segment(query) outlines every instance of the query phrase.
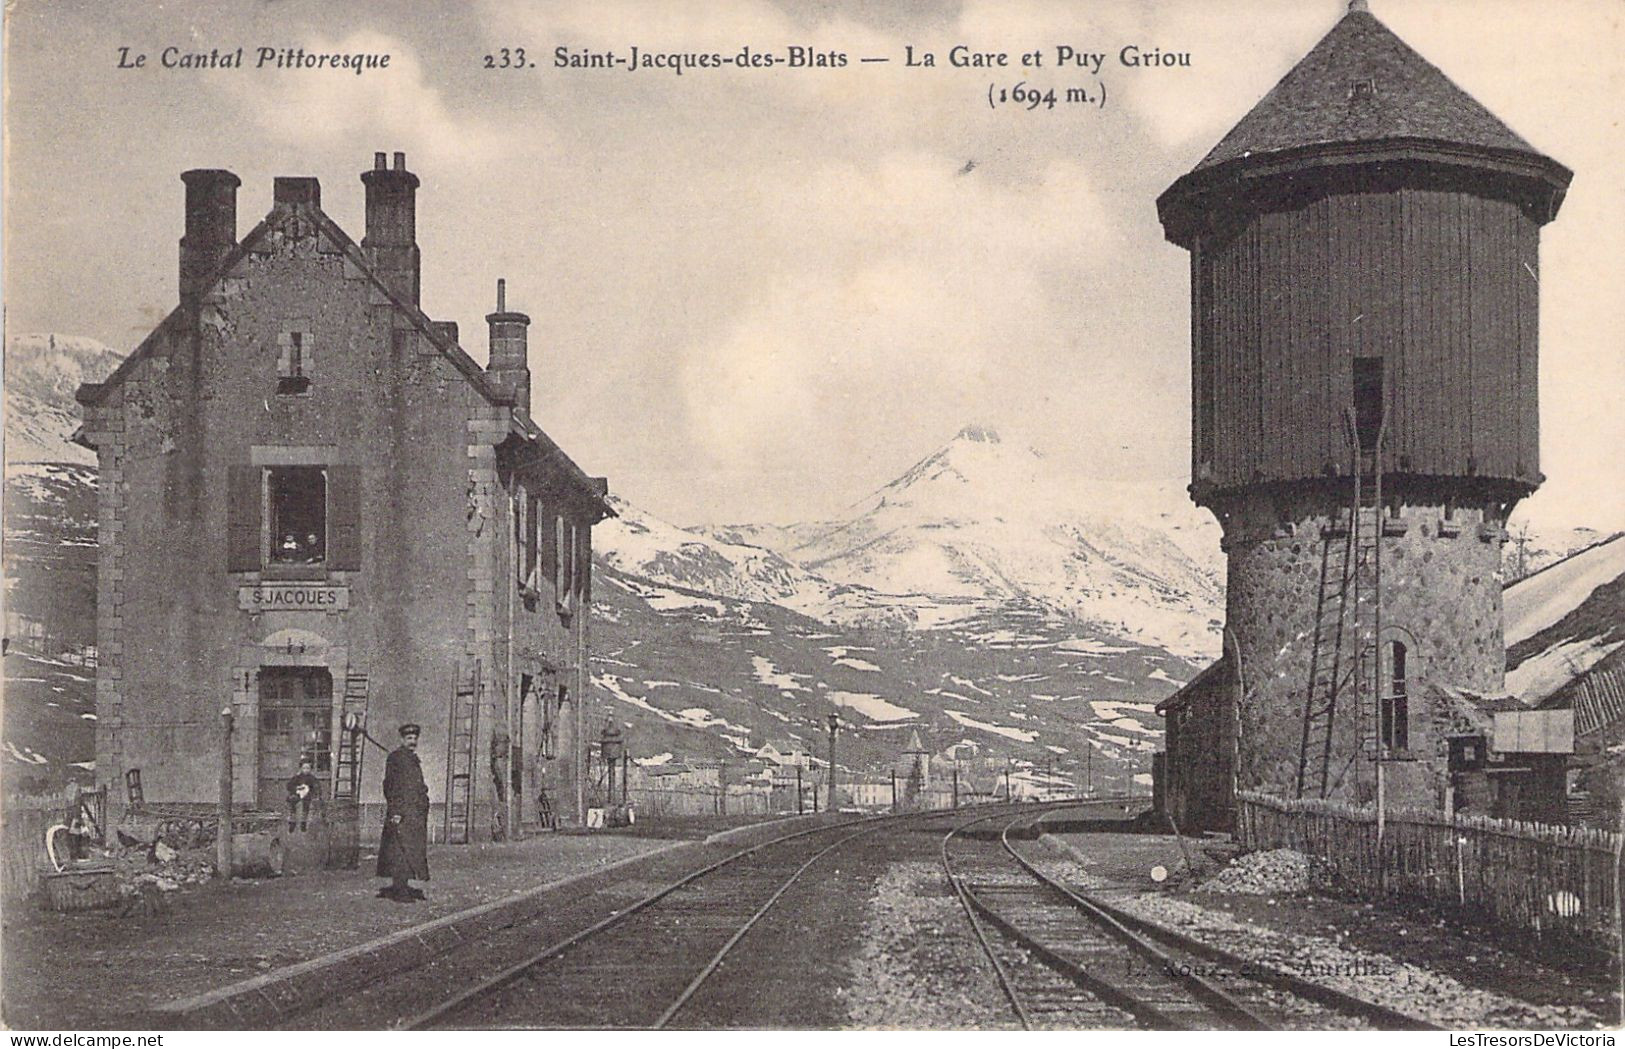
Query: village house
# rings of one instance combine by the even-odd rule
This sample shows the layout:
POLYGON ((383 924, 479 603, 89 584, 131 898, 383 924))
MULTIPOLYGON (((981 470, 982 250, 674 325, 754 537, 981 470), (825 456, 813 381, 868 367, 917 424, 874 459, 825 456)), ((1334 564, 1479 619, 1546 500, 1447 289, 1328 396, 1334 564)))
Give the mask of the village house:
MULTIPOLYGON (((422 725, 420 754, 433 805, 430 834, 459 842, 553 822, 583 821, 591 526, 610 514, 605 479, 588 476, 533 420, 526 314, 509 309, 499 280, 483 369, 460 344, 457 323, 432 320, 419 308, 418 176, 381 152, 363 175, 366 231, 358 244, 325 214, 316 178, 276 177, 271 210, 245 237, 237 238, 237 176, 226 170, 187 170, 177 306, 107 380, 78 390, 85 418, 77 439, 97 452, 100 471, 96 775, 115 803, 215 803, 221 778, 222 710, 231 712, 232 798, 240 804, 277 809, 301 756, 313 760, 325 797, 377 804, 383 755, 350 726, 393 748, 400 723, 422 725)), ((377 817, 367 811, 361 833, 377 834, 377 817)))
POLYGON ((780 738, 768 741, 756 751, 756 757, 775 766, 798 766, 802 768, 811 768, 814 761, 810 748, 798 741, 780 738))
POLYGON ((1446 811, 1452 806, 1451 740, 1463 730, 1456 694, 1498 695, 1505 677, 1501 556, 1509 513, 1540 485, 1538 407, 1539 239, 1561 206, 1572 173, 1525 141, 1354 1, 1339 22, 1197 165, 1163 192, 1157 206, 1167 239, 1190 252, 1192 372, 1192 498, 1219 519, 1227 561, 1224 657, 1158 707, 1168 721, 1159 795, 1184 828, 1231 826, 1235 790, 1446 811))

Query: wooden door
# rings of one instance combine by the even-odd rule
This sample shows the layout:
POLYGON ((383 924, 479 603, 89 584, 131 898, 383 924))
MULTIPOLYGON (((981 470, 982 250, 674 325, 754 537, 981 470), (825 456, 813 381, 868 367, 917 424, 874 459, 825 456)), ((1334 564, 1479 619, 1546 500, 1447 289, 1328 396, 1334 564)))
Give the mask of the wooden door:
POLYGON ((267 667, 260 670, 258 743, 259 765, 257 806, 263 809, 280 809, 285 805, 287 780, 298 772, 301 757, 311 758, 317 778, 330 779, 331 767, 333 695, 331 674, 324 668, 288 667, 267 667))

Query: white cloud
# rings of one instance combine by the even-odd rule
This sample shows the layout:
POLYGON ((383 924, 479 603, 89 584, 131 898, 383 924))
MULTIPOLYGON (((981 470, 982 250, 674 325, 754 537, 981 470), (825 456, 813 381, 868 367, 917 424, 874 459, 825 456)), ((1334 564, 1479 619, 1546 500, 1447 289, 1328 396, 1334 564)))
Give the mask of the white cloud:
MULTIPOLYGON (((361 153, 376 142, 409 152, 415 168, 489 163, 499 157, 509 138, 493 123, 477 115, 452 112, 423 61, 398 38, 365 29, 336 39, 319 36, 302 45, 308 53, 327 54, 388 53, 391 59, 386 70, 367 70, 358 76, 348 72, 245 70, 225 81, 226 88, 264 130, 297 149, 322 150, 359 141, 361 153)), ((538 132, 534 126, 525 129, 532 137, 538 132)))

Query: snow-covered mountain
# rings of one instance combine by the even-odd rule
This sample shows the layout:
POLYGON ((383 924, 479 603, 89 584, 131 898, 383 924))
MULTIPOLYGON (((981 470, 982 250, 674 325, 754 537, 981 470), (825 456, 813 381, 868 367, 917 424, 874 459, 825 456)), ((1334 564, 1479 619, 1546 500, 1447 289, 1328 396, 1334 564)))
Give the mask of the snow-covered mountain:
POLYGON ((1102 481, 1069 474, 1030 446, 1007 442, 991 429, 971 426, 856 506, 841 520, 783 528, 734 526, 709 533, 761 543, 828 580, 867 587, 918 628, 938 628, 1013 605, 1043 610, 1085 628, 1196 660, 1218 654, 1220 625, 1219 530, 1211 515, 1192 505, 1178 482, 1135 484, 1102 481))
POLYGON ((674 586, 747 602, 769 602, 824 622, 881 624, 895 619, 883 598, 864 586, 835 584, 763 546, 701 529, 685 530, 662 520, 613 494, 609 499, 618 516, 601 523, 594 530, 595 556, 601 563, 626 574, 674 586))
POLYGON ((124 358, 117 351, 89 338, 48 334, 25 334, 8 337, 4 361, 5 461, 8 467, 18 463, 45 462, 93 464, 95 454, 69 440, 81 420, 73 394, 80 383, 105 380, 124 358))

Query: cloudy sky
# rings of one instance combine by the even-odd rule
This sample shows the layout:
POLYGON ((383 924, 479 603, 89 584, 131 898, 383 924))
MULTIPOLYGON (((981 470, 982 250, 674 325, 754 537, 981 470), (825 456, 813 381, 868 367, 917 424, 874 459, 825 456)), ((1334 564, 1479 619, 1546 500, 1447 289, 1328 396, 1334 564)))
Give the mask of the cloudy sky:
MULTIPOLYGON (((7 11, 6 289, 8 329, 84 334, 128 351, 173 304, 184 168, 225 167, 242 176, 238 223, 244 232, 269 208, 273 175, 318 175, 327 212, 360 239, 363 170, 376 150, 404 150, 418 175, 424 309, 458 323, 478 360, 496 277, 507 277, 511 306, 530 312, 537 419, 586 467, 636 503, 677 522, 810 519, 840 510, 973 421, 1022 435, 1076 471, 1118 478, 1173 478, 1189 466, 1188 257, 1162 239, 1153 199, 1196 161, 1344 12, 1344 0, 968 0, 964 2, 466 3, 16 1, 7 11), (119 46, 152 56, 173 45, 187 51, 265 46, 392 54, 383 72, 116 70, 119 46), (554 49, 630 52, 844 51, 846 69, 555 70, 554 49), (1095 76, 1054 69, 1056 46, 1108 53, 1105 108, 1063 103, 1036 113, 988 106, 989 85, 1098 88, 1095 76), (948 68, 953 44, 987 52, 1045 52, 1042 70, 948 68), (1115 66, 1124 45, 1190 53, 1189 68, 1134 70, 1115 66), (536 69, 485 70, 481 57, 501 47, 525 47, 536 69), (906 46, 936 54, 936 69, 904 68, 906 46)), ((1573 190, 1542 242, 1543 514, 1625 527, 1624 390, 1625 260, 1625 6, 1611 0, 1371 0, 1374 13, 1535 145, 1577 171, 1573 190)))

